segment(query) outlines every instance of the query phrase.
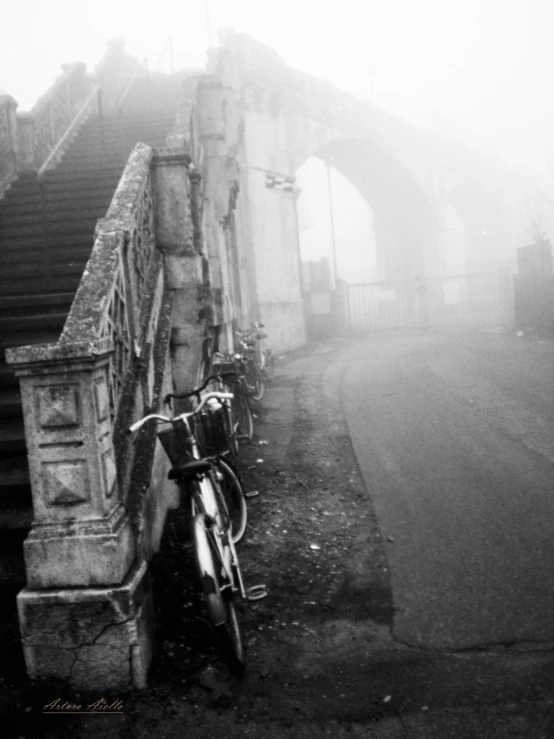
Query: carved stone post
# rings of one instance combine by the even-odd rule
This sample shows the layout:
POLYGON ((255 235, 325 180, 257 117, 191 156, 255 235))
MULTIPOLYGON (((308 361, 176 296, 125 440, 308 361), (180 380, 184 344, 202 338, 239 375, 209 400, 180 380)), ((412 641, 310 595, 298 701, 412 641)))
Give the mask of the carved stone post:
POLYGON ((120 495, 112 445, 112 422, 109 397, 109 359, 113 350, 109 338, 90 344, 41 345, 8 350, 7 357, 20 377, 35 520, 24 547, 28 586, 17 597, 23 648, 30 678, 58 678, 76 689, 101 689, 144 686, 151 652, 149 628, 150 604, 145 565, 136 563, 135 536, 120 495))
POLYGON ((221 293, 211 287, 208 263, 202 252, 201 233, 198 221, 199 199, 199 174, 184 151, 166 150, 156 158, 156 187, 157 197, 156 224, 157 246, 165 254, 165 265, 168 288, 174 291, 174 302, 171 343, 172 347, 173 379, 178 392, 186 392, 196 383, 201 367, 202 349, 210 327, 220 322, 221 293))

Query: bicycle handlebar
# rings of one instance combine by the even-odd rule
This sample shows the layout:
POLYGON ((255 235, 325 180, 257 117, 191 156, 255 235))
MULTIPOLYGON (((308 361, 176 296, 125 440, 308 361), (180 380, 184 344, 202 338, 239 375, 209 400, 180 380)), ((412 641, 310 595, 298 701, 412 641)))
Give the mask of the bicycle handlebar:
MULTIPOLYGON (((179 399, 184 399, 189 398, 194 396, 199 397, 200 394, 210 383, 221 379, 220 375, 212 374, 205 378, 201 386, 187 393, 183 394, 175 394, 171 393, 167 394, 164 398, 164 404, 169 404, 172 398, 179 399)), ((231 374, 229 373, 222 373, 225 374, 231 374)))
POLYGON ((238 336, 245 337, 249 337, 253 332, 258 331, 263 328, 265 328, 264 324, 260 322, 253 322, 249 328, 245 329, 240 329, 234 332, 238 336))
POLYGON ((234 397, 232 393, 214 392, 209 392, 204 395, 198 407, 193 412, 179 414, 178 416, 171 418, 157 414, 151 414, 144 417, 130 426, 127 433, 133 433, 137 431, 149 420, 157 420, 168 423, 180 420, 185 420, 199 413, 208 401, 213 399, 224 400, 230 400, 234 397))

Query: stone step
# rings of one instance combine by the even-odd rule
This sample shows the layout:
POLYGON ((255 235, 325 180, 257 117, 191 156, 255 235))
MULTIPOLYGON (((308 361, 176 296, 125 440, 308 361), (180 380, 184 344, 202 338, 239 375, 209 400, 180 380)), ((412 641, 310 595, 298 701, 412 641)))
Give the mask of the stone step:
MULTIPOLYGON (((56 288, 59 278, 57 273, 62 272, 65 281, 70 277, 80 280, 86 266, 87 258, 79 258, 79 254, 72 255, 70 259, 62 254, 54 252, 41 260, 38 253, 31 263, 24 263, 18 262, 7 267, 3 267, 0 277, 1 292, 5 295, 15 295, 14 291, 10 289, 12 280, 20 284, 24 282, 31 292, 35 294, 51 290, 57 292, 56 288)), ((78 282, 74 288, 77 289, 78 282)))
POLYGON ((106 214, 112 198, 112 192, 103 197, 99 196, 89 200, 82 198, 69 203, 61 199, 56 203, 47 204, 43 213, 42 207, 40 203, 23 207, 15 208, 3 215, 0 225, 0 234, 7 238, 13 232, 17 233, 29 226, 42 230, 43 226, 48 229, 52 227, 57 228, 60 224, 64 225, 82 221, 95 222, 106 214))
POLYGON ((0 348, 0 387, 6 390, 19 387, 19 382, 14 373, 13 369, 5 362, 4 355, 4 350, 0 348))
POLYGON ((4 455, 7 453, 18 453, 26 451, 25 437, 24 433, 23 420, 15 420, 3 421, 0 425, 0 454, 4 455))
POLYGON ((30 499, 30 484, 29 473, 27 465, 10 468, 4 468, 0 465, 0 500, 7 509, 27 507, 30 499))
POLYGON ((13 388, 0 388, 0 419, 21 417, 22 413, 21 396, 20 389, 11 387, 13 388))
POLYGON ((42 294, 46 287, 53 292, 62 292, 71 291, 76 292, 78 286, 84 270, 84 263, 80 266, 75 265, 64 271, 64 274, 56 274, 45 277, 43 276, 42 280, 35 275, 20 275, 17 277, 12 277, 5 281, 1 281, 2 272, 0 269, 0 292, 5 295, 16 296, 23 294, 27 295, 42 294))
POLYGON ((0 539, 5 539, 0 544, 0 553, 5 544, 6 531, 10 530, 16 532, 13 539, 22 538, 25 536, 31 525, 33 520, 33 512, 32 507, 26 506, 27 507, 16 508, 4 510, 0 509, 0 532, 2 532, 0 539), (16 536, 19 532, 19 537, 16 536))
MULTIPOLYGON (((34 332, 36 331, 51 330, 59 328, 61 332, 67 316, 67 311, 62 312, 50 313, 39 313, 7 316, 3 316, 1 321, 3 333, 8 334, 34 332)), ((37 308, 37 311, 41 309, 37 308)))
POLYGON ((63 326, 55 329, 54 328, 38 330, 30 330, 17 335, 0 334, 0 349, 5 350, 6 348, 56 342, 59 338, 63 326))
POLYGON ((2 274, 0 274, 0 284, 4 285, 13 279, 39 279, 46 287, 40 292, 50 291, 51 289, 48 283, 50 277, 55 277, 57 271, 76 273, 82 273, 87 262, 89 250, 76 251, 68 250, 65 254, 64 250, 49 249, 45 252, 37 249, 36 251, 28 251, 29 261, 22 260, 12 263, 2 261, 2 274))
POLYGON ((0 296, 0 313, 6 311, 14 309, 19 312, 17 313, 35 311, 37 307, 43 310, 49 309, 53 312, 57 311, 58 306, 70 307, 74 298, 74 293, 70 292, 64 292, 62 293, 43 293, 35 295, 13 296, 0 296))
MULTIPOLYGON (((48 234, 51 239, 58 235, 64 235, 77 234, 82 235, 88 233, 92 236, 94 233, 97 220, 102 215, 87 213, 75 218, 66 218, 64 221, 48 222, 48 234)), ((42 236, 43 232, 43 228, 42 219, 37 215, 36 217, 23 220, 19 225, 15 223, 7 224, 4 227, 0 222, 0 243, 4 240, 10 239, 25 238, 42 236)))
POLYGON ((136 125, 132 126, 118 123, 112 126, 105 126, 103 132, 99 129, 91 129, 87 134, 80 137, 66 153, 69 154, 76 152, 85 153, 87 145, 92 146, 102 145, 115 147, 123 140, 127 142, 136 142, 148 143, 149 139, 156 140, 163 139, 172 128, 172 120, 153 120, 149 125, 136 125))
MULTIPOLYGON (((37 254, 45 249, 43 238, 31 235, 26 237, 25 234, 15 234, 5 241, 0 242, 0 260, 3 254, 9 253, 8 262, 19 254, 23 254, 24 258, 34 250, 37 254), (29 250, 24 254, 24 250, 29 250)), ((65 248, 73 248, 73 246, 80 248, 88 247, 91 251, 94 243, 94 234, 82 234, 78 236, 71 234, 55 234, 46 239, 46 247, 63 250, 65 248)))
POLYGON ((63 187, 69 187, 73 185, 67 184, 73 182, 77 179, 85 187, 94 187, 100 182, 115 179, 119 180, 123 171, 123 167, 120 163, 110 164, 104 166, 99 161, 96 167, 88 167, 85 174, 79 171, 65 171, 57 168, 50 173, 46 175, 43 181, 46 188, 52 188, 56 186, 63 187))
MULTIPOLYGON (((3 592, 7 586, 15 586, 19 590, 25 586, 26 578, 25 567, 21 542, 18 548, 19 551, 8 553, 3 553, 0 557, 0 598, 5 598, 3 592)), ((13 596, 12 595, 15 603, 15 594, 13 596)))
POLYGON ((66 173, 61 173, 57 170, 44 178, 42 188, 38 184, 34 187, 26 186, 15 192, 9 191, 4 200, 0 202, 0 215, 4 208, 13 207, 21 203, 38 202, 41 198, 42 191, 46 202, 56 201, 60 196, 69 198, 94 196, 99 193, 105 193, 106 189, 115 189, 124 167, 114 166, 104 168, 99 167, 98 171, 88 170, 86 177, 77 178, 78 184, 76 188, 75 178, 67 177, 66 173))
POLYGON ((56 171, 55 176, 48 176, 44 178, 42 186, 25 186, 16 191, 9 191, 4 199, 0 201, 0 223, 4 215, 15 208, 26 207, 30 203, 38 205, 44 201, 47 204, 55 203, 64 198, 70 201, 81 198, 85 199, 99 195, 104 196, 115 191, 123 170, 122 164, 107 168, 89 168, 85 171, 76 172, 70 171, 56 171))

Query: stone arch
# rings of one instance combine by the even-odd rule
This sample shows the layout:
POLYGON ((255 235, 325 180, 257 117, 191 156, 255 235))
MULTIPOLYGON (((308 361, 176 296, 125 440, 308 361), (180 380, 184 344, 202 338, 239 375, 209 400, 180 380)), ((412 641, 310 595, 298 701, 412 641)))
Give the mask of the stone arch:
POLYGON ((405 279, 433 271, 438 246, 437 239, 437 218, 422 188, 409 170, 391 150, 363 138, 347 137, 332 129, 316 128, 307 122, 301 138, 309 145, 292 147, 295 172, 311 156, 318 157, 335 168, 357 189, 373 211, 379 275, 381 279, 405 279))

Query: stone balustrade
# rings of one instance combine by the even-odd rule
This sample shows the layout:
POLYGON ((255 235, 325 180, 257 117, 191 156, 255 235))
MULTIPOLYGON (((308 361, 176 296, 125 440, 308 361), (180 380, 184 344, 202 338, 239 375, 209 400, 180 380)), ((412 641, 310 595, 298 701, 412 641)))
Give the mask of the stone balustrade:
POLYGON ((75 63, 62 66, 63 73, 39 100, 29 113, 16 114, 18 105, 15 99, 9 95, 0 95, 0 198, 19 171, 33 171, 39 169, 70 125, 92 91, 93 82, 85 73, 85 63, 75 63))
POLYGON ((126 431, 130 423, 148 413, 160 410, 162 396, 173 388, 169 350, 173 293, 166 289, 163 259, 154 235, 155 161, 151 148, 139 143, 133 151, 105 218, 98 222, 94 247, 60 339, 56 343, 11 349, 7 357, 20 377, 35 519, 24 547, 28 586, 18 596, 23 646, 30 677, 58 677, 81 689, 144 685, 151 651, 150 602, 145 561, 156 548, 167 510, 178 503, 172 485, 165 481, 168 466, 152 426, 133 439, 126 431), (67 659, 60 659, 59 650, 67 650, 67 659))
POLYGON ((36 168, 40 167, 70 125, 91 91, 92 83, 85 73, 86 65, 81 62, 62 66, 63 73, 54 83, 44 96, 40 98, 30 112, 34 122, 35 133, 33 162, 36 168))

